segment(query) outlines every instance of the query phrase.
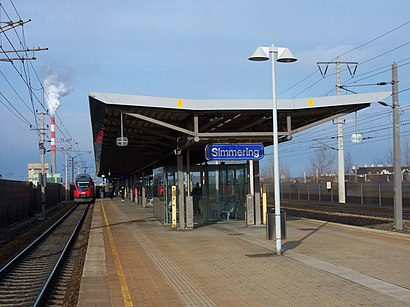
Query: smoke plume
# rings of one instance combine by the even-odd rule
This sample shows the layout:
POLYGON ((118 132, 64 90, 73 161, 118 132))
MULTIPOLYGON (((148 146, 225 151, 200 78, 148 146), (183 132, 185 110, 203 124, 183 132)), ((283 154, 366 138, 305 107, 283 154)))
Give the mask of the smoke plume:
POLYGON ((43 83, 44 89, 44 98, 47 104, 48 110, 50 115, 53 116, 59 107, 61 103, 60 102, 60 98, 65 96, 71 93, 73 89, 71 87, 60 81, 58 79, 57 75, 50 75, 45 79, 43 83))

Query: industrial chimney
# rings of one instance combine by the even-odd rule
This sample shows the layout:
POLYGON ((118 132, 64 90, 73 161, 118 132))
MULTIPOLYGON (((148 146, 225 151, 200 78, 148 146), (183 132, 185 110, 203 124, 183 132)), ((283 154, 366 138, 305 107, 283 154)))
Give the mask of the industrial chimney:
POLYGON ((55 117, 51 117, 51 126, 50 124, 51 132, 51 157, 52 161, 51 166, 52 164, 51 171, 53 176, 55 175, 56 171, 56 154, 55 135, 55 117))

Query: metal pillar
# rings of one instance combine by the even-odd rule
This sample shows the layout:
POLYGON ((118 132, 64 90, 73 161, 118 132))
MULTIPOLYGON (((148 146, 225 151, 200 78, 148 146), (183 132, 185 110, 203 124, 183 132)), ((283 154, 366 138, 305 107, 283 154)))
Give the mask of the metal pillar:
POLYGON ((186 208, 186 228, 189 229, 193 229, 193 198, 191 195, 191 189, 190 162, 190 152, 188 148, 186 158, 187 156, 187 187, 186 208))
POLYGON ((143 171, 141 175, 142 176, 141 181, 141 197, 142 207, 145 208, 146 206, 146 185, 145 174, 143 171))
POLYGON ((179 219, 179 229, 182 229, 181 230, 185 229, 185 203, 183 177, 183 157, 180 153, 179 155, 178 153, 177 158, 178 186, 178 199, 179 219))
POLYGON ((253 195, 249 194, 247 194, 246 202, 246 206, 247 210, 246 211, 246 225, 249 226, 254 226, 254 200, 253 195))
MULTIPOLYGON (((344 158, 344 154, 343 131, 343 118, 339 117, 337 121, 337 129, 338 151, 338 195, 339 203, 345 203, 345 181, 344 158)), ((339 58, 337 58, 336 63, 336 95, 340 95, 340 65, 339 58)))
MULTIPOLYGON (((344 121, 342 117, 339 117, 337 121, 337 126, 338 132, 337 130, 338 150, 338 189, 339 203, 346 203, 345 194, 345 181, 344 158, 343 131, 343 123, 344 121)), ((318 65, 322 64, 326 64, 326 68, 323 72, 319 65, 319 69, 323 77, 325 77, 327 70, 328 64, 336 64, 336 95, 340 95, 341 82, 340 81, 340 64, 346 64, 350 74, 352 78, 356 71, 357 66, 359 62, 341 62, 338 56, 335 62, 318 62, 318 65), (354 65, 354 70, 351 69, 351 65, 354 65)))
POLYGON ((253 161, 248 161, 249 173, 249 194, 247 194, 246 205, 246 225, 249 226, 254 226, 255 222, 254 213, 255 213, 254 208, 254 183, 253 176, 254 178, 253 165, 253 161))
POLYGON ((75 179, 74 174, 74 157, 72 157, 71 160, 71 183, 73 183, 75 179))
POLYGON ((44 113, 40 113, 40 140, 39 144, 40 154, 41 172, 40 176, 41 196, 41 219, 45 221, 46 215, 46 184, 45 163, 45 156, 44 135, 45 135, 44 128, 44 113))
POLYGON ((66 148, 64 148, 65 152, 65 202, 67 205, 68 201, 68 149, 66 148))
POLYGON ((257 226, 261 226, 261 192, 260 177, 259 162, 258 160, 254 162, 254 180, 255 192, 254 197, 255 201, 255 225, 257 226))
POLYGON ((392 91, 393 103, 393 150, 394 186, 394 212, 395 230, 402 230, 403 226, 402 209, 402 175, 401 168, 400 145, 400 122, 398 88, 398 76, 397 65, 395 62, 392 66, 392 75, 393 87, 392 91))

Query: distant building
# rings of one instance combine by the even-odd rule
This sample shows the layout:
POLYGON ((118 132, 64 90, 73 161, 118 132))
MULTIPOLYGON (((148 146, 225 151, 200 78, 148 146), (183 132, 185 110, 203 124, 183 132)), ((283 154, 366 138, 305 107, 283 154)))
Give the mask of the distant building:
MULTIPOLYGON (((28 163, 28 180, 29 182, 33 182, 33 177, 37 177, 38 179, 38 174, 42 173, 41 172, 41 163, 28 163)), ((47 174, 49 171, 49 167, 48 163, 45 163, 44 166, 44 172, 47 174)))
MULTIPOLYGON (((394 176, 393 166, 375 165, 369 165, 371 166, 364 165, 366 166, 353 167, 352 172, 349 176, 349 181, 363 182, 367 181, 378 182, 386 182, 393 181, 393 174, 394 176)), ((402 174, 402 181, 410 181, 410 166, 401 166, 402 174)))
MULTIPOLYGON (((29 163, 28 166, 28 181, 31 182, 36 185, 40 182, 41 167, 41 163, 29 163)), ((48 163, 44 163, 44 173, 46 174, 47 182, 52 183, 62 183, 62 179, 60 175, 61 174, 49 174, 49 167, 48 163)))

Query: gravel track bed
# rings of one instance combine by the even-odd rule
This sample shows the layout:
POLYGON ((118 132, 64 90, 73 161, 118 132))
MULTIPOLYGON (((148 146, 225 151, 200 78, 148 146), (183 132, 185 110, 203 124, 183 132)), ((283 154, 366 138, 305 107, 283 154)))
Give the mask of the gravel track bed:
MULTIPOLYGON (((45 221, 37 221, 33 218, 33 223, 29 224, 22 228, 16 225, 16 231, 9 231, 9 241, 0 245, 0 264, 3 265, 11 259, 32 241, 36 238, 51 226, 73 206, 73 202, 68 204, 59 204, 52 212, 48 213, 45 221)), ((72 267, 69 278, 65 277, 66 291, 65 290, 62 306, 75 306, 77 302, 84 262, 87 249, 92 213, 93 205, 91 205, 85 221, 76 240, 75 247, 76 253, 74 261, 70 261, 74 263, 70 265, 72 267)), ((58 286, 58 282, 54 285, 58 286)))
MULTIPOLYGON (((318 206, 311 205, 309 209, 305 204, 303 208, 301 208, 297 205, 289 204, 282 204, 282 209, 286 212, 287 216, 291 216, 308 218, 332 222, 350 225, 360 226, 375 229, 390 231, 395 231, 395 224, 393 219, 389 217, 383 217, 378 210, 372 214, 371 207, 367 210, 359 212, 349 213, 346 207, 339 211, 333 207, 327 207, 322 205, 318 206)), ((403 220, 403 230, 397 232, 410 234, 410 220, 403 220)))

